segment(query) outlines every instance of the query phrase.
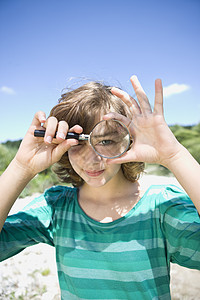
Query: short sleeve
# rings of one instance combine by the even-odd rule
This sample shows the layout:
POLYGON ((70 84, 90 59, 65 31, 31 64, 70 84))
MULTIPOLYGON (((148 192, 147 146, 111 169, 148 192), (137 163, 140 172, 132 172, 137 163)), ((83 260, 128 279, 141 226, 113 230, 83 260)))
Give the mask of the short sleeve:
POLYGON ((174 186, 168 186, 163 189, 161 194, 160 201, 160 205, 162 229, 166 240, 166 245, 168 258, 170 261, 189 268, 200 269, 200 218, 198 213, 193 203, 184 191, 174 186))

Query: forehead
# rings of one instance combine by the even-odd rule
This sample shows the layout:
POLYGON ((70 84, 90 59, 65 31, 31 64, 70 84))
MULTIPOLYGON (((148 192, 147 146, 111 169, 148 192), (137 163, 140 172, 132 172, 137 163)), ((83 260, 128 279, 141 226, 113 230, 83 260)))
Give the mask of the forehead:
POLYGON ((97 113, 96 112, 92 113, 85 112, 84 117, 81 121, 80 119, 80 124, 83 128, 84 132, 85 133, 89 134, 92 130, 99 122, 103 120, 103 116, 111 111, 106 111, 102 110, 97 113))

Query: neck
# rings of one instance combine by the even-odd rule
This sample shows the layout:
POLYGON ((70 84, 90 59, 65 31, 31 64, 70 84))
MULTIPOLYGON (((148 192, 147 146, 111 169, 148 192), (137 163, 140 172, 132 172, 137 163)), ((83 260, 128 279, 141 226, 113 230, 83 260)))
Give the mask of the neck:
POLYGON ((105 223, 111 222, 122 217, 133 208, 140 199, 141 195, 140 193, 139 184, 137 181, 133 183, 129 181, 123 176, 117 176, 117 179, 112 179, 103 186, 97 188, 89 185, 85 183, 79 190, 79 194, 78 198, 79 204, 83 211, 91 218, 95 220, 100 222, 105 223))
POLYGON ((79 197, 87 199, 93 202, 97 202, 103 204, 108 204, 108 202, 116 201, 116 199, 118 199, 126 197, 126 195, 132 194, 139 194, 139 183, 137 182, 133 183, 127 180, 124 176, 122 170, 120 170, 118 176, 112 179, 104 185, 100 187, 95 187, 91 186, 86 183, 79 189, 79 197))

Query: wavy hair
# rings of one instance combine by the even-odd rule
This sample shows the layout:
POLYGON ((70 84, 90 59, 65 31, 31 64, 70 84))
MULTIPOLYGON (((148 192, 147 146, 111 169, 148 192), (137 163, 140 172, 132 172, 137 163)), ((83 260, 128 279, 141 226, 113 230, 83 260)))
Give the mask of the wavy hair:
MULTIPOLYGON (((57 105, 52 108, 50 115, 56 117, 58 121, 65 120, 68 124, 70 128, 77 124, 81 126, 85 133, 89 133, 95 124, 96 118, 101 115, 113 111, 117 112, 128 117, 130 113, 126 105, 118 98, 111 93, 111 87, 98 82, 89 82, 80 87, 62 94, 57 105)), ((68 151, 62 157, 59 162, 54 165, 53 170, 57 175, 60 181, 71 184, 76 187, 83 185, 84 181, 74 170, 71 165, 68 156, 68 151)), ((129 162, 121 165, 122 170, 125 177, 128 181, 134 182, 140 178, 140 174, 144 172, 144 162, 129 162)))

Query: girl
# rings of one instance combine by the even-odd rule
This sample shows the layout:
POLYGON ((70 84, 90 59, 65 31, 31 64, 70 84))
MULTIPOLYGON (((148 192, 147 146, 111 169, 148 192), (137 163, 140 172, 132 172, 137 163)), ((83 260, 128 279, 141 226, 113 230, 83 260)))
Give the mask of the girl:
MULTIPOLYGON (((124 91, 97 83, 89 83, 75 90, 62 95, 59 104, 53 108, 47 120, 43 111, 36 114, 16 156, 0 179, 1 194, 0 207, 1 236, 0 245, 0 255, 2 260, 16 254, 28 246, 42 242, 56 247, 56 259, 62 299, 170 299, 170 262, 174 262, 186 267, 200 269, 200 221, 198 213, 200 209, 200 166, 189 153, 176 139, 165 122, 163 114, 163 97, 161 80, 155 80, 155 103, 153 112, 145 93, 136 76, 132 76, 131 80, 138 102, 124 91), (78 134, 89 133, 99 121, 112 119, 120 121, 128 128, 132 141, 128 150, 119 157, 111 159, 100 156, 87 141, 80 142, 74 139, 65 139, 68 132, 78 134), (16 199, 27 184, 35 175, 56 163, 55 171, 63 182, 72 183, 73 187, 60 186, 51 188, 30 204, 20 213, 7 217, 9 211, 16 199), (186 193, 174 186, 152 186, 145 192, 140 190, 138 179, 144 168, 144 162, 161 164, 169 169, 179 181, 186 193), (34 130, 46 129, 44 138, 34 136, 34 130)), ((109 145, 112 141, 108 139, 100 145, 109 145)))

